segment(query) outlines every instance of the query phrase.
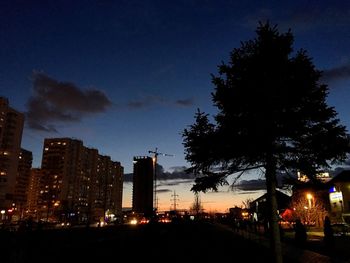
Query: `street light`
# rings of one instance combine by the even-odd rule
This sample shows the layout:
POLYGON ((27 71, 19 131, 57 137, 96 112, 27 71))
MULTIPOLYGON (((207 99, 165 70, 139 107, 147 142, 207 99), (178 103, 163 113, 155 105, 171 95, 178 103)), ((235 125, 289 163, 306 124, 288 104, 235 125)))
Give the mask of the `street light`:
POLYGON ((311 201, 313 198, 312 194, 308 193, 307 193, 306 197, 308 201, 309 209, 311 208, 311 201))

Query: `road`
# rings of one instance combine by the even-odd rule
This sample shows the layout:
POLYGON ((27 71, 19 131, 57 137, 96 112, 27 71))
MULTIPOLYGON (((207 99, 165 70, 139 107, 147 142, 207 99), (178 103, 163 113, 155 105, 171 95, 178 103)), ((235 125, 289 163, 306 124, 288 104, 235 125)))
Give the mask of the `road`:
MULTIPOLYGON (((0 263, 49 262, 58 262, 62 263, 75 262, 116 262, 120 261, 141 262, 265 262, 272 262, 268 247, 269 242, 262 237, 248 232, 234 231, 227 226, 205 222, 179 222, 181 223, 137 225, 122 225, 110 227, 88 228, 46 229, 48 230, 21 232, 0 232, 0 263)), ((320 240, 310 240, 305 250, 292 248, 292 240, 286 240, 284 250, 285 254, 285 262, 310 262, 309 259, 319 258, 318 262, 330 262, 321 260, 321 253, 332 257, 331 262, 347 262, 350 256, 348 241, 341 239, 337 239, 334 247, 330 252, 326 251, 320 240), (334 261, 335 257, 342 261, 334 261), (318 252, 312 254, 311 250, 318 252)))
POLYGON ((237 262, 242 259, 246 262, 271 262, 267 249, 262 247, 255 243, 247 240, 213 224, 186 222, 188 223, 147 225, 137 226, 125 225, 105 228, 45 230, 45 231, 25 233, 8 233, 7 237, 1 235, 2 262, 14 262, 18 263, 27 262, 117 262, 123 261, 138 262, 218 262, 222 261, 237 262))

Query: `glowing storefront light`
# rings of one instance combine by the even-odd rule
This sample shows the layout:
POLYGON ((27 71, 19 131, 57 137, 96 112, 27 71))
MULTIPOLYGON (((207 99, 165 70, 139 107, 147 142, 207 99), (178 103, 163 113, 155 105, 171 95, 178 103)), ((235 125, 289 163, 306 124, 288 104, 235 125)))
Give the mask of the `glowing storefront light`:
POLYGON ((332 202, 342 202, 343 200, 342 192, 333 192, 329 194, 330 200, 332 202))

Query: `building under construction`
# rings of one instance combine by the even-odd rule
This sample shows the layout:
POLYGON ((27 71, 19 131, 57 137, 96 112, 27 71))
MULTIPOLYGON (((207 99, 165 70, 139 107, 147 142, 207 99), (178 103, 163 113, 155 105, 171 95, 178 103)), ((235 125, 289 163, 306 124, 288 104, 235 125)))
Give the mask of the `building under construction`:
POLYGON ((142 214, 146 216, 151 216, 153 212, 153 185, 154 169, 153 158, 146 156, 140 157, 134 157, 133 164, 134 162, 133 169, 133 189, 132 206, 132 210, 136 213, 142 214))

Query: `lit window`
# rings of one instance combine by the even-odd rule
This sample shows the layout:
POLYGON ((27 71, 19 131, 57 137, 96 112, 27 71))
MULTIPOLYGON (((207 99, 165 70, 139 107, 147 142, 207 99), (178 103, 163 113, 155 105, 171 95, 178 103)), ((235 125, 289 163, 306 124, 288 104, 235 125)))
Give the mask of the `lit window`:
POLYGON ((44 150, 47 151, 50 149, 47 147, 46 146, 44 150))

